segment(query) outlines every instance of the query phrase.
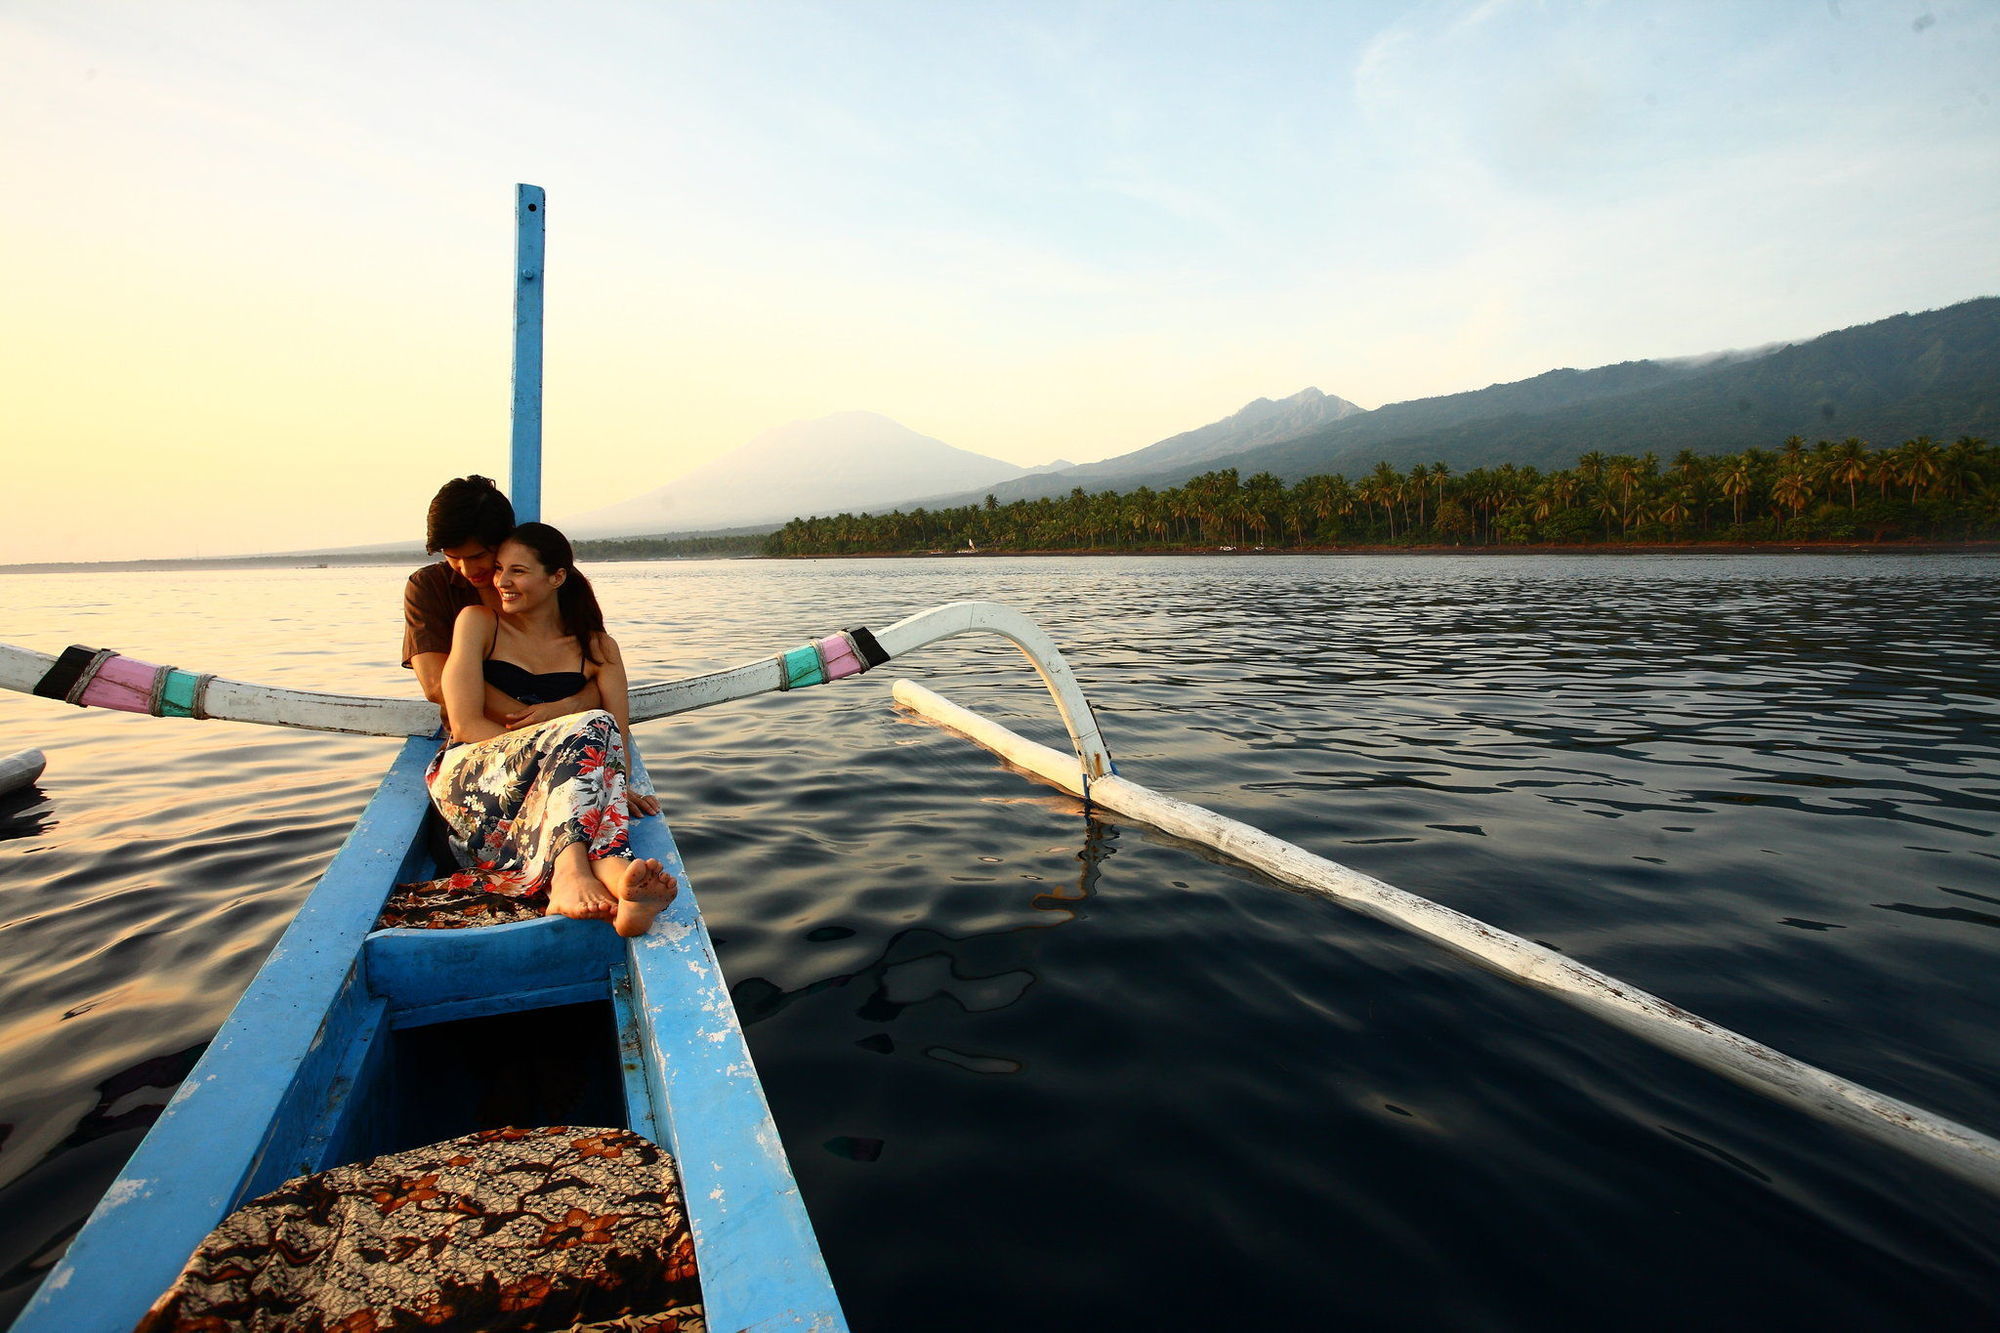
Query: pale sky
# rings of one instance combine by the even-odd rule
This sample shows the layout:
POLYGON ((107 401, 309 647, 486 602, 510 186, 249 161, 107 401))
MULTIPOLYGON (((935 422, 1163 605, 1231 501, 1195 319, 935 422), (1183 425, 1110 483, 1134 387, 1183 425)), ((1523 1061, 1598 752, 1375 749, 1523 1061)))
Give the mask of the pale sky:
POLYGON ((1020 463, 1106 458, 1311 384, 1369 407, 1577 366, 1761 345, 2000 291, 2000 4, 1850 0, 1570 3, 1041 4, 970 0, 596 3, 0 0, 0 562, 213 554, 421 538, 423 508, 446 477, 476 470, 505 479, 515 181, 550 191, 545 513, 555 518, 645 491, 775 425, 841 410, 874 410, 954 445, 1020 463))

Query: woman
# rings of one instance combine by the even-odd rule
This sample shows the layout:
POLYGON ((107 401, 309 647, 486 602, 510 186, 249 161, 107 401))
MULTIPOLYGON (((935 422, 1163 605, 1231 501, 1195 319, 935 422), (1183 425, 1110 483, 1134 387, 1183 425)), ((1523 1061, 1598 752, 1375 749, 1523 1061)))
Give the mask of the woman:
POLYGON ((640 936, 678 891, 658 860, 632 857, 626 831, 629 814, 651 815, 660 809, 651 792, 631 789, 626 756, 631 752, 625 669, 588 580, 575 568, 569 540, 548 524, 517 526, 498 549, 493 579, 500 610, 474 604, 459 611, 441 683, 450 741, 426 777, 433 802, 449 826, 453 852, 471 869, 424 886, 404 886, 383 917, 386 925, 479 924, 526 915, 546 897, 544 913, 611 921, 620 935, 640 936), (576 712, 573 697, 593 684, 605 707, 576 712))

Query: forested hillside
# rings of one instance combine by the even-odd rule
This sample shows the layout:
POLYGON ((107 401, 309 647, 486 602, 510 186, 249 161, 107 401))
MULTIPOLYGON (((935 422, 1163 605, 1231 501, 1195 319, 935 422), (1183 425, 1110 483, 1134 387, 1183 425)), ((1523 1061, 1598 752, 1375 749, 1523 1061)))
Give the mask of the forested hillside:
POLYGON ((1164 550, 1214 546, 1495 545, 1697 542, 1964 540, 2000 538, 2000 457, 1981 439, 1963 436, 1948 446, 1923 436, 1880 450, 1855 437, 1809 444, 1794 435, 1779 447, 1715 456, 1683 449, 1664 465, 1657 454, 1586 454, 1572 467, 1548 471, 1513 463, 1459 473, 1442 461, 1399 469, 1385 460, 1357 479, 1319 473, 1290 484, 1268 471, 1242 479, 1234 468, 1206 473, 1179 487, 1092 494, 1076 487, 1069 496, 928 510, 796 519, 767 539, 767 553, 785 555, 944 550, 1164 550))
MULTIPOLYGON (((1763 447, 1792 436, 1896 442, 1927 434, 1931 439, 2000 438, 2000 298, 1982 298, 1934 311, 1900 315, 1769 351, 1680 360, 1638 361, 1586 370, 1565 369, 1474 391, 1392 404, 1244 451, 1146 469, 1127 465, 1148 455, 1146 450, 1082 469, 1007 483, 1001 498, 1060 497, 1079 484, 1087 490, 1177 487, 1200 471, 1233 468, 1244 477, 1267 471, 1290 483, 1315 474, 1362 474, 1381 461, 1402 468, 1441 461, 1457 472, 1500 467, 1568 468, 1589 453, 1722 455, 1763 447)), ((945 498, 946 505, 978 502, 981 492, 945 498)))
POLYGON ((1585 372, 1561 371, 1471 394, 1396 405, 1224 461, 1244 474, 1267 469, 1291 481, 1315 472, 1350 471, 1383 460, 1399 466, 1439 460, 1461 469, 1503 462, 1564 468, 1591 451, 1728 454, 1791 436, 1900 440, 1926 434, 1935 439, 2000 436, 2000 298, 1987 298, 1923 314, 1898 316, 1745 359, 1723 359, 1698 365, 1646 362, 1585 372))

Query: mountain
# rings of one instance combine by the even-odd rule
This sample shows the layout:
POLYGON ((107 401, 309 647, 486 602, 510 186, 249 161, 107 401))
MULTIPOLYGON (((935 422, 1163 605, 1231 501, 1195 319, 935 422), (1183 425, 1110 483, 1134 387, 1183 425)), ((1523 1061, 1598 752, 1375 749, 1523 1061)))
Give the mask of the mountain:
MULTIPOLYGON (((1289 482, 1318 473, 1364 474, 1384 460, 1397 467, 1442 461, 1458 472, 1506 463, 1561 469, 1586 453, 1729 454, 1750 447, 1774 448, 1792 434, 1808 439, 1858 437, 1881 447, 1923 434, 1945 441, 1964 435, 2000 440, 2000 298, 1988 297, 1918 314, 1904 314, 1795 343, 1696 357, 1634 361, 1588 370, 1562 369, 1484 389, 1354 411, 1289 436, 1221 453, 1196 446, 1178 457, 1171 448, 1229 424, 1223 421, 1114 459, 987 488, 1004 501, 1062 496, 1074 488, 1128 491, 1140 485, 1167 488, 1205 471, 1234 467, 1244 477, 1269 470, 1289 482)), ((979 502, 983 492, 927 499, 933 509, 979 502)))
POLYGON ((1563 370, 1475 392, 1398 404, 1215 462, 1248 475, 1267 469, 1290 481, 1319 472, 1358 476, 1383 460, 1399 467, 1442 460, 1458 471, 1505 462, 1549 468, 1567 467, 1585 452, 1730 454, 1751 447, 1774 448, 1792 434, 1809 440, 1857 437, 1883 447, 1923 434, 1947 441, 1960 435, 2000 438, 2000 298, 1982 298, 1934 311, 1906 314, 1758 352, 1671 361, 1641 361, 1587 371, 1563 370))
POLYGON ((1069 476, 1120 476, 1154 471, 1163 468, 1199 464, 1266 444, 1290 439, 1331 423, 1365 413, 1363 408, 1310 387, 1282 400, 1257 399, 1229 417, 1110 460, 1071 469, 1069 476))
POLYGON ((606 537, 782 523, 797 515, 851 511, 889 498, 981 488, 1025 474, 1026 468, 943 444, 877 413, 853 411, 779 426, 637 498, 566 517, 560 525, 574 537, 606 537))
MULTIPOLYGON (((1233 415, 1112 459, 1055 470, 1039 469, 988 489, 1000 502, 1065 494, 1079 485, 1088 490, 1127 489, 1167 474, 1182 479, 1218 465, 1210 460, 1229 457, 1250 448, 1295 437, 1334 422, 1367 414, 1366 410, 1346 400, 1309 387, 1284 399, 1257 398, 1233 415)), ((936 495, 914 502, 942 508, 983 499, 984 491, 978 496, 936 495)))
POLYGON ((1289 482, 1316 473, 1364 474, 1385 460, 1397 467, 1442 461, 1458 472, 1507 463, 1567 468, 1583 453, 1733 453, 1749 447, 1774 448, 1792 434, 1811 440, 1855 436, 1884 447, 1921 434, 1947 441, 1963 434, 2000 440, 2000 298, 1986 297, 1934 311, 1901 315, 1798 342, 1688 358, 1632 361, 1588 370, 1565 369, 1472 391, 1388 405, 1370 412, 1311 387, 1282 400, 1258 399, 1229 417, 1118 457, 1079 466, 1056 463, 1030 470, 947 446, 872 413, 851 412, 779 428, 643 497, 570 519, 580 535, 617 535, 779 524, 794 516, 932 508, 1065 495, 1078 486, 1093 491, 1175 486, 1202 472, 1233 466, 1243 477, 1270 470, 1289 482))

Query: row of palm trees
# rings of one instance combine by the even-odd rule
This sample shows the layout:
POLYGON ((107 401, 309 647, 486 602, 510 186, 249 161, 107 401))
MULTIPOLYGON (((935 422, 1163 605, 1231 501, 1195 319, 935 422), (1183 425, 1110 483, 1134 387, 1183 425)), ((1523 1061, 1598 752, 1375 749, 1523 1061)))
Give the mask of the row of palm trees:
POLYGON ((928 510, 795 519, 766 540, 767 554, 784 555, 941 550, 1138 550, 1220 545, 1298 547, 1352 544, 1491 545, 1784 540, 1955 540, 2000 538, 2000 455, 1972 436, 1944 446, 1923 435, 1883 450, 1853 438, 1809 445, 1794 435, 1778 449, 1712 456, 1683 451, 1663 467, 1656 455, 1584 454, 1572 468, 1547 472, 1510 463, 1456 474, 1442 461, 1400 471, 1386 461, 1355 482, 1340 475, 1311 475, 1289 486, 1268 471, 1241 479, 1234 468, 1206 473, 1172 489, 1090 493, 1078 487, 1066 497, 928 510))

